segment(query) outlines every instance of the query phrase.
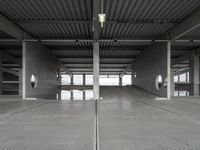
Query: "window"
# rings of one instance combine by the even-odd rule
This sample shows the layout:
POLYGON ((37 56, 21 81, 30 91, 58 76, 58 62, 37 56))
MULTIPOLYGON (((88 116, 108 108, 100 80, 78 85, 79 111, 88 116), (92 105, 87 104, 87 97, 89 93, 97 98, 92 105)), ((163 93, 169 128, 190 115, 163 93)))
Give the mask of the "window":
POLYGON ((61 93, 61 100, 71 100, 71 91, 62 90, 61 93))
POLYGON ((174 78, 174 82, 178 82, 178 75, 175 75, 174 78))
POLYGON ((68 75, 61 75, 61 84, 64 85, 70 85, 71 83, 71 77, 68 75))
POLYGON ((180 77, 179 78, 179 82, 186 82, 186 73, 181 74, 179 75, 180 77))
POLYGON ((132 78, 131 75, 124 75, 122 78, 122 85, 131 85, 133 83, 131 82, 132 78))
POLYGON ((86 85, 93 85, 93 75, 87 75, 85 76, 86 78, 86 85))
POLYGON ((109 86, 114 86, 119 85, 119 75, 100 75, 99 81, 100 83, 100 85, 109 86))
POLYGON ((83 91, 75 90, 73 90, 73 100, 83 100, 83 91))
POLYGON ((93 90, 85 90, 85 100, 89 100, 93 99, 93 90))
POLYGON ((83 85, 83 75, 73 75, 73 81, 74 85, 83 85))

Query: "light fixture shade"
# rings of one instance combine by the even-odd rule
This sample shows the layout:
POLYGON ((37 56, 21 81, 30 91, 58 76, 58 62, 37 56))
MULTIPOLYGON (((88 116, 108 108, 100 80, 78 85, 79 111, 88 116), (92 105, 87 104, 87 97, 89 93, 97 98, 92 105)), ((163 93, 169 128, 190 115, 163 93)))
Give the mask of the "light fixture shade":
POLYGON ((101 26, 103 29, 103 24, 106 20, 106 14, 100 14, 98 15, 99 19, 100 24, 101 22, 101 26))

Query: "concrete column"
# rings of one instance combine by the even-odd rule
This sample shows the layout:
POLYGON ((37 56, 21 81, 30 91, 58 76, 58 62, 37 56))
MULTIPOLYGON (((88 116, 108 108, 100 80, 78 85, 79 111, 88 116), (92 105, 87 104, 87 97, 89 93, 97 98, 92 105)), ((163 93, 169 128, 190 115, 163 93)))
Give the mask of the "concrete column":
POLYGON ((199 96, 199 56, 198 55, 194 55, 193 60, 193 73, 194 71, 193 76, 193 90, 194 96, 199 96))
POLYGON ((119 86, 122 86, 122 77, 119 77, 119 86))
POLYGON ((93 45, 93 88, 94 100, 100 99, 99 98, 99 61, 100 63, 99 58, 100 60, 99 53, 99 42, 94 42, 93 45))
POLYGON ((20 67, 19 72, 19 82, 18 89, 19 87, 18 94, 20 96, 22 96, 22 69, 20 67))
MULTIPOLYGON (((87 75, 83 74, 83 86, 87 85, 86 84, 86 76, 87 75)), ((83 100, 87 99, 86 98, 86 93, 84 89, 83 91, 83 100)))
POLYGON ((171 69, 171 95, 173 98, 175 89, 174 78, 174 73, 171 69))
POLYGON ((58 82, 59 86, 58 93, 58 100, 61 100, 61 89, 62 91, 61 84, 61 71, 58 71, 58 82))
MULTIPOLYGON (((73 82, 73 74, 71 77, 71 85, 75 84, 73 82)), ((73 97, 73 91, 71 91, 71 100, 75 99, 73 97)))
POLYGON ((167 98, 170 99, 171 99, 171 42, 168 42, 167 45, 167 98))
POLYGON ((3 77, 2 64, 2 51, 0 51, 0 95, 2 95, 2 90, 3 92, 2 85, 3 77))

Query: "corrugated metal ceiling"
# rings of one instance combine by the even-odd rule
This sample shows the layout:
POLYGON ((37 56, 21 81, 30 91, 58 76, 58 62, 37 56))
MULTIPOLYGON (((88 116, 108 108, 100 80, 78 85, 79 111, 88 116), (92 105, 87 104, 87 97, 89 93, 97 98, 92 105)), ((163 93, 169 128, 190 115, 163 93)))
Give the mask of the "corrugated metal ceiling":
MULTIPOLYGON (((0 0, 0 12, 27 32, 37 38, 56 39, 92 39, 92 0, 0 0)), ((188 16, 191 12, 200 7, 200 0, 104 0, 104 5, 107 21, 100 33, 101 39, 118 39, 135 38, 133 39, 141 38, 154 39, 160 36, 173 26, 181 21, 188 16)), ((139 50, 143 50, 145 46, 151 45, 151 42, 112 41, 104 41, 100 42, 101 49, 100 53, 101 59, 101 63, 116 64, 128 64, 132 62, 134 57, 139 54, 139 50)), ((73 41, 69 42, 59 41, 40 42, 52 50, 58 58, 59 56, 62 62, 66 63, 79 64, 84 63, 88 64, 92 63, 92 42, 73 41)), ((172 47, 189 47, 188 49, 199 47, 200 43, 174 43, 172 47)), ((187 38, 199 38, 200 36, 199 28, 185 36, 187 38)), ((21 42, 0 42, 0 46, 10 46, 14 45, 19 46, 21 42)), ((20 56, 22 54, 14 50, 9 50, 8 52, 16 56, 20 56)), ((181 51, 172 52, 172 56, 179 56, 185 50, 181 51)), ((4 34, 0 32, 0 38, 8 38, 10 37, 4 34)))

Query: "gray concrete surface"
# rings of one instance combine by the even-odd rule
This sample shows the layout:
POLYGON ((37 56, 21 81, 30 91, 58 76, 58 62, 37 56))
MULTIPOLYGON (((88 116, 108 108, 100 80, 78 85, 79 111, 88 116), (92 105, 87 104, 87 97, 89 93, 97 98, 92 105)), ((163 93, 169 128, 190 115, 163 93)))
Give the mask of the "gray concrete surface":
MULTIPOLYGON (((194 97, 188 98, 184 97, 180 98, 174 98, 171 100, 155 100, 155 96, 135 87, 126 87, 101 87, 101 96, 105 99, 98 101, 98 108, 99 144, 100 150, 200 150, 200 101, 198 97, 194 97)), ((0 149, 7 150, 52 150, 88 150, 93 149, 94 139, 94 101, 67 101, 61 102, 53 100, 27 101, 21 101, 19 97, 0 97, 0 149)))
MULTIPOLYGON (((164 87, 164 82, 166 81, 166 77, 170 81, 170 47, 167 42, 162 42, 164 43, 155 43, 148 47, 147 46, 136 59, 134 62, 133 71, 136 72, 136 78, 133 78, 133 84, 142 88, 150 92, 154 93, 158 95, 167 97, 167 91, 169 91, 169 95, 171 91, 166 89, 168 88, 164 87), (156 87, 156 77, 159 75, 161 75, 163 80, 162 85, 159 90, 156 87)), ((170 86, 170 82, 166 82, 168 83, 166 84, 170 86)))
POLYGON ((59 85, 59 81, 56 75, 57 71, 61 70, 60 69, 60 63, 50 50, 46 48, 37 42, 23 42, 23 97, 24 99, 29 98, 52 98, 56 99, 56 94, 58 94, 59 85), (31 75, 33 74, 36 76, 37 80, 37 87, 32 89, 31 84, 31 75))
POLYGON ((69 101, 61 102, 53 100, 38 101, 22 101, 15 99, 10 99, 6 98, 6 100, 0 100, 0 150, 93 150, 94 129, 94 125, 93 101, 69 101))
POLYGON ((116 87, 114 88, 109 87, 101 89, 101 91, 104 96, 104 101, 99 102, 99 119, 100 141, 100 149, 103 150, 161 150, 172 150, 176 149, 181 150, 196 150, 200 149, 200 106, 200 102, 199 98, 174 98, 171 100, 156 100, 154 95, 147 94, 143 91, 136 88, 125 88, 127 87, 120 88, 116 87))

